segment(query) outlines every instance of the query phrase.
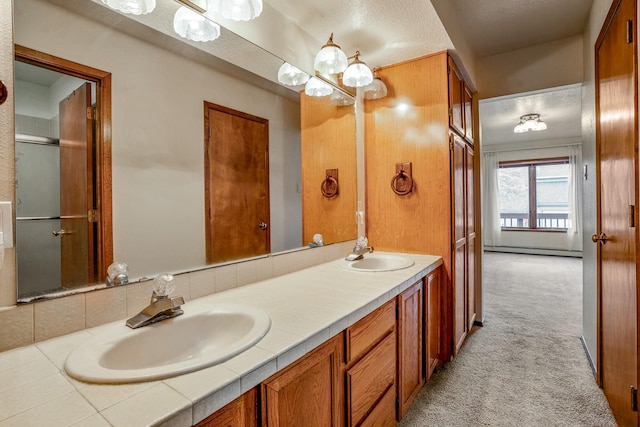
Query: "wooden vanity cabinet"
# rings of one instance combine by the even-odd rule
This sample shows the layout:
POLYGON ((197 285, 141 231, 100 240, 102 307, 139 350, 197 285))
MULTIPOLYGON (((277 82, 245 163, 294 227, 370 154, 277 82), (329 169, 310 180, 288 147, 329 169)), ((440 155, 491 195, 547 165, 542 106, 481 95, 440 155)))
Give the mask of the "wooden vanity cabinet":
POLYGON ((253 388, 200 422, 196 424, 196 427, 258 427, 258 395, 257 388, 253 388))
POLYGON ((424 309, 424 361, 425 379, 429 380, 435 369, 442 360, 441 351, 443 334, 441 333, 442 295, 442 267, 439 267, 424 278, 424 301, 423 305, 424 309))
POLYGON ((424 384, 423 363, 423 283, 421 279, 398 296, 398 373, 398 420, 402 419, 404 415, 424 384))
POLYGON ((395 426, 396 409, 396 301, 393 299, 345 330, 346 396, 346 420, 347 426, 395 426))
POLYGON ((339 334, 318 347, 288 367, 279 372, 261 384, 261 409, 263 426, 282 427, 288 426, 295 427, 303 426, 314 427, 338 427, 344 425, 343 398, 343 335, 339 334))

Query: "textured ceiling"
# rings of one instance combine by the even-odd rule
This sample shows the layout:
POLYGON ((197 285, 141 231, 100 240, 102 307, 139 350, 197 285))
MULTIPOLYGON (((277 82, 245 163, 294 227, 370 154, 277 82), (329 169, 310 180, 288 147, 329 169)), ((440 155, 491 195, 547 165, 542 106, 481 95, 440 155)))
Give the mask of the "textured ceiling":
POLYGON ((496 98, 480 101, 479 110, 482 129, 482 145, 486 146, 513 143, 526 143, 534 141, 581 137, 581 85, 577 84, 524 94, 496 98), (539 113, 541 118, 547 125, 547 130, 536 132, 529 132, 517 134, 512 131, 519 120, 520 116, 531 113, 539 113))

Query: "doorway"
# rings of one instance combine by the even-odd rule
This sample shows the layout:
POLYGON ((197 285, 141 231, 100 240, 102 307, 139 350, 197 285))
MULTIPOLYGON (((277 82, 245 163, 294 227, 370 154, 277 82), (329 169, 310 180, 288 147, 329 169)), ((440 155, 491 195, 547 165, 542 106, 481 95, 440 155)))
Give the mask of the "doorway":
POLYGON ((204 105, 205 141, 205 198, 206 258, 208 264, 269 254, 270 249, 269 164, 268 145, 269 139, 268 120, 205 101, 204 105))
POLYGON ((16 45, 16 131, 22 135, 16 137, 16 229, 18 300, 25 302, 44 294, 81 287, 100 281, 113 258, 111 207, 111 133, 110 74, 41 52, 16 45))

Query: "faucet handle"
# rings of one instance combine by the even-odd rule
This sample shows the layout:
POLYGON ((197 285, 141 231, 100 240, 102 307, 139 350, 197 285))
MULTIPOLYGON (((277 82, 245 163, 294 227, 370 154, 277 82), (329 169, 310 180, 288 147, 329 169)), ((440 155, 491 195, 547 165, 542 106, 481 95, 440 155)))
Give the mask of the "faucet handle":
POLYGON ((153 281, 153 291, 157 297, 166 297, 174 291, 176 286, 173 275, 167 273, 161 274, 155 277, 153 281))
POLYGON ((363 236, 359 236, 356 242, 356 249, 361 249, 367 247, 368 243, 368 239, 364 236, 362 235, 363 236))

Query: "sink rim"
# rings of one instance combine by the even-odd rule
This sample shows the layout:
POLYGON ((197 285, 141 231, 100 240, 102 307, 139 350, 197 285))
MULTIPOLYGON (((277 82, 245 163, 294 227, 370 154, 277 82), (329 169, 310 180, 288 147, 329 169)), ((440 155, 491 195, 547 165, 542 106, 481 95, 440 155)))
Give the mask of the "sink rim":
MULTIPOLYGON (((267 334, 271 327, 271 319, 267 312, 257 307, 234 303, 188 303, 182 306, 185 313, 180 316, 137 329, 132 329, 126 326, 124 320, 106 327, 71 351, 64 363, 64 370, 70 377, 85 382, 101 384, 122 384, 164 379, 210 367, 222 363, 251 348, 267 334), (220 348, 222 351, 200 355, 160 366, 130 369, 118 369, 106 367, 101 364, 103 356, 120 343, 140 335, 185 322, 197 315, 217 314, 244 314, 255 320, 251 329, 235 342, 220 348)), ((170 341, 164 345, 173 345, 170 341)))
POLYGON ((376 252, 369 254, 365 254, 363 260, 347 261, 343 259, 339 261, 339 266, 347 270, 366 273, 373 272, 373 273, 395 271, 408 268, 414 265, 415 261, 407 256, 390 253, 383 253, 376 252), (391 267, 369 268, 358 268, 357 264, 365 260, 372 259, 393 259, 399 261, 399 265, 391 267))

